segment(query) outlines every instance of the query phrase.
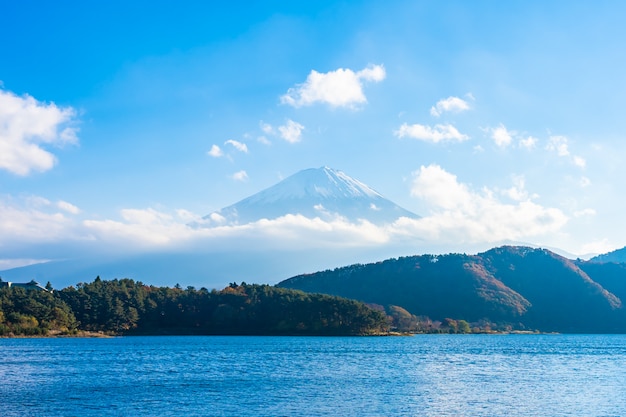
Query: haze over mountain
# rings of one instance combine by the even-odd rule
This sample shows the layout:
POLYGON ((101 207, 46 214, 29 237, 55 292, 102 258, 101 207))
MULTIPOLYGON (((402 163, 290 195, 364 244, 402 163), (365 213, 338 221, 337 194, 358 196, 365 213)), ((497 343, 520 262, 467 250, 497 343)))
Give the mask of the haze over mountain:
POLYGON ((274 185, 234 204, 203 217, 204 225, 227 224, 243 224, 265 219, 274 219, 291 214, 298 214, 308 218, 319 218, 326 220, 341 218, 354 222, 365 220, 378 225, 389 224, 401 217, 417 219, 417 215, 395 204, 367 185, 351 177, 345 173, 325 166, 317 169, 305 169, 294 174, 274 185))
POLYGON ((397 254, 397 248, 385 246, 385 242, 368 241, 355 226, 353 236, 344 237, 345 227, 370 223, 380 227, 389 225, 401 218, 420 219, 417 215, 395 204, 370 187, 342 172, 328 167, 305 169, 239 202, 224 208, 184 227, 185 233, 202 239, 206 233, 211 236, 211 245, 191 244, 169 251, 160 250, 114 256, 100 253, 6 270, 0 273, 5 279, 51 281, 56 286, 65 286, 99 277, 106 279, 128 277, 161 285, 185 284, 220 288, 233 281, 264 282, 274 283, 292 275, 359 261, 370 261, 397 254), (294 221, 281 230, 290 230, 291 237, 285 237, 280 234, 262 236, 264 222, 271 221, 280 222, 291 217, 294 221), (321 233, 328 243, 321 245, 302 232, 321 233), (256 222, 261 231, 255 238, 254 231, 246 233, 245 226, 256 222), (346 246, 341 248, 341 240, 350 239, 346 246), (225 228, 234 234, 218 234, 225 228), (322 226, 321 231, 312 230, 311 224, 317 227, 322 226), (243 225, 245 235, 236 234, 243 225), (333 229, 332 225, 339 225, 339 232, 333 229))
MULTIPOLYGON (((160 285, 184 284, 212 288, 222 288, 232 281, 275 283, 290 276, 361 262, 374 262, 385 258, 423 253, 450 253, 450 246, 437 247, 426 233, 434 223, 395 204, 367 185, 343 172, 327 167, 303 170, 258 193, 206 216, 201 220, 168 228, 158 228, 154 230, 158 237, 165 232, 167 238, 181 239, 184 244, 178 247, 117 254, 106 254, 95 245, 95 250, 82 252, 66 251, 72 255, 61 260, 1 271, 0 276, 9 280, 29 280, 50 281, 57 287, 70 285, 100 276, 104 279, 127 277, 160 285)), ((499 293, 504 298, 515 300, 517 296, 494 280, 486 280, 485 291, 499 293)), ((465 252, 485 250, 493 246, 485 242, 460 242, 459 246, 465 252)), ((140 223, 134 231, 145 234, 153 225, 140 223)), ((500 308, 489 302, 484 307, 485 312, 500 308)), ((525 309, 523 300, 517 300, 515 308, 521 311, 525 309)), ((478 273, 475 268, 462 272, 471 277, 478 273)))

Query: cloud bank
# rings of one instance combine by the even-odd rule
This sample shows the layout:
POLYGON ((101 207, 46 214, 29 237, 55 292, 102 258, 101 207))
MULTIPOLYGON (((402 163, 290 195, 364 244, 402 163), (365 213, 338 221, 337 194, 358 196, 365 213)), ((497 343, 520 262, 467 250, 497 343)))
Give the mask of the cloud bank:
POLYGON ((562 228, 568 222, 568 218, 560 209, 544 207, 532 201, 523 187, 523 182, 518 180, 516 186, 506 192, 513 202, 502 202, 496 196, 496 191, 484 187, 479 193, 468 186, 458 181, 456 176, 446 171, 437 165, 424 166, 414 172, 411 194, 427 202, 433 211, 427 216, 416 221, 402 220, 401 224, 407 232, 432 240, 446 242, 494 242, 504 240, 514 240, 553 233, 562 228))
MULTIPOLYGON (((568 222, 568 216, 558 209, 542 206, 535 202, 538 197, 525 190, 523 177, 514 178, 511 188, 503 190, 484 188, 477 191, 437 165, 422 166, 412 174, 411 195, 423 202, 428 211, 419 219, 400 218, 390 224, 378 226, 364 220, 350 221, 335 213, 310 219, 294 213, 273 219, 263 219, 249 224, 230 224, 223 218, 213 217, 209 222, 201 220, 200 216, 183 209, 174 210, 170 212, 153 208, 131 208, 120 210, 118 219, 99 219, 85 214, 77 207, 66 201, 52 202, 44 198, 32 196, 18 199, 7 197, 0 201, 0 247, 4 250, 14 248, 17 241, 29 250, 28 254, 11 251, 13 258, 45 258, 65 247, 78 248, 82 251, 115 252, 126 254, 143 251, 237 249, 257 250, 271 247, 286 249, 303 248, 378 247, 408 244, 412 248, 443 245, 478 244, 545 236, 558 232, 568 222), (54 247, 54 251, 33 253, 30 245, 54 247)), ((246 171, 239 171, 233 178, 239 180, 247 179, 246 171)), ((8 265, 12 260, 0 259, 8 265)))

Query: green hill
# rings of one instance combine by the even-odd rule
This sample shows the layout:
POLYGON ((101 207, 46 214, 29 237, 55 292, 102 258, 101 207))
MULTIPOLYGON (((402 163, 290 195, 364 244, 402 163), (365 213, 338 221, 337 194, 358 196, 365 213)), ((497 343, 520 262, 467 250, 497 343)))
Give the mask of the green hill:
POLYGON ((312 292, 338 295, 370 303, 401 306, 415 316, 426 316, 434 320, 450 318, 478 322, 508 323, 515 328, 565 332, 621 332, 626 330, 621 300, 588 275, 574 262, 546 250, 506 246, 472 256, 457 254, 437 256, 428 255, 399 258, 366 265, 354 265, 316 273, 297 276, 281 282, 278 286, 312 292))

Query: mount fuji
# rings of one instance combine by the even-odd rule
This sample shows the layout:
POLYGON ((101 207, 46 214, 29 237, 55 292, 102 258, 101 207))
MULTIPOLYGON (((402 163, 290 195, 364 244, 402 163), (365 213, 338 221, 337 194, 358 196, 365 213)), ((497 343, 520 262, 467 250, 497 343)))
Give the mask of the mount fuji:
POLYGON ((234 204, 205 216, 197 226, 212 226, 218 224, 245 224, 264 219, 275 219, 290 214, 294 215, 298 214, 308 218, 319 218, 327 221, 340 218, 355 222, 364 220, 377 225, 389 224, 401 217, 419 218, 419 216, 395 204, 367 185, 338 170, 327 167, 305 169, 294 174, 274 185, 234 204))

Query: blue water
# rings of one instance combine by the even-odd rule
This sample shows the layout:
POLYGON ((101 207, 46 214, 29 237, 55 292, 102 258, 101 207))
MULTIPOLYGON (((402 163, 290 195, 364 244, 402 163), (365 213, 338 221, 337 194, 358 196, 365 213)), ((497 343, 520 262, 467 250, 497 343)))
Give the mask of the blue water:
POLYGON ((626 416, 626 335, 421 335, 413 337, 329 338, 287 337, 132 337, 101 339, 0 339, 0 416, 393 416, 626 416))

